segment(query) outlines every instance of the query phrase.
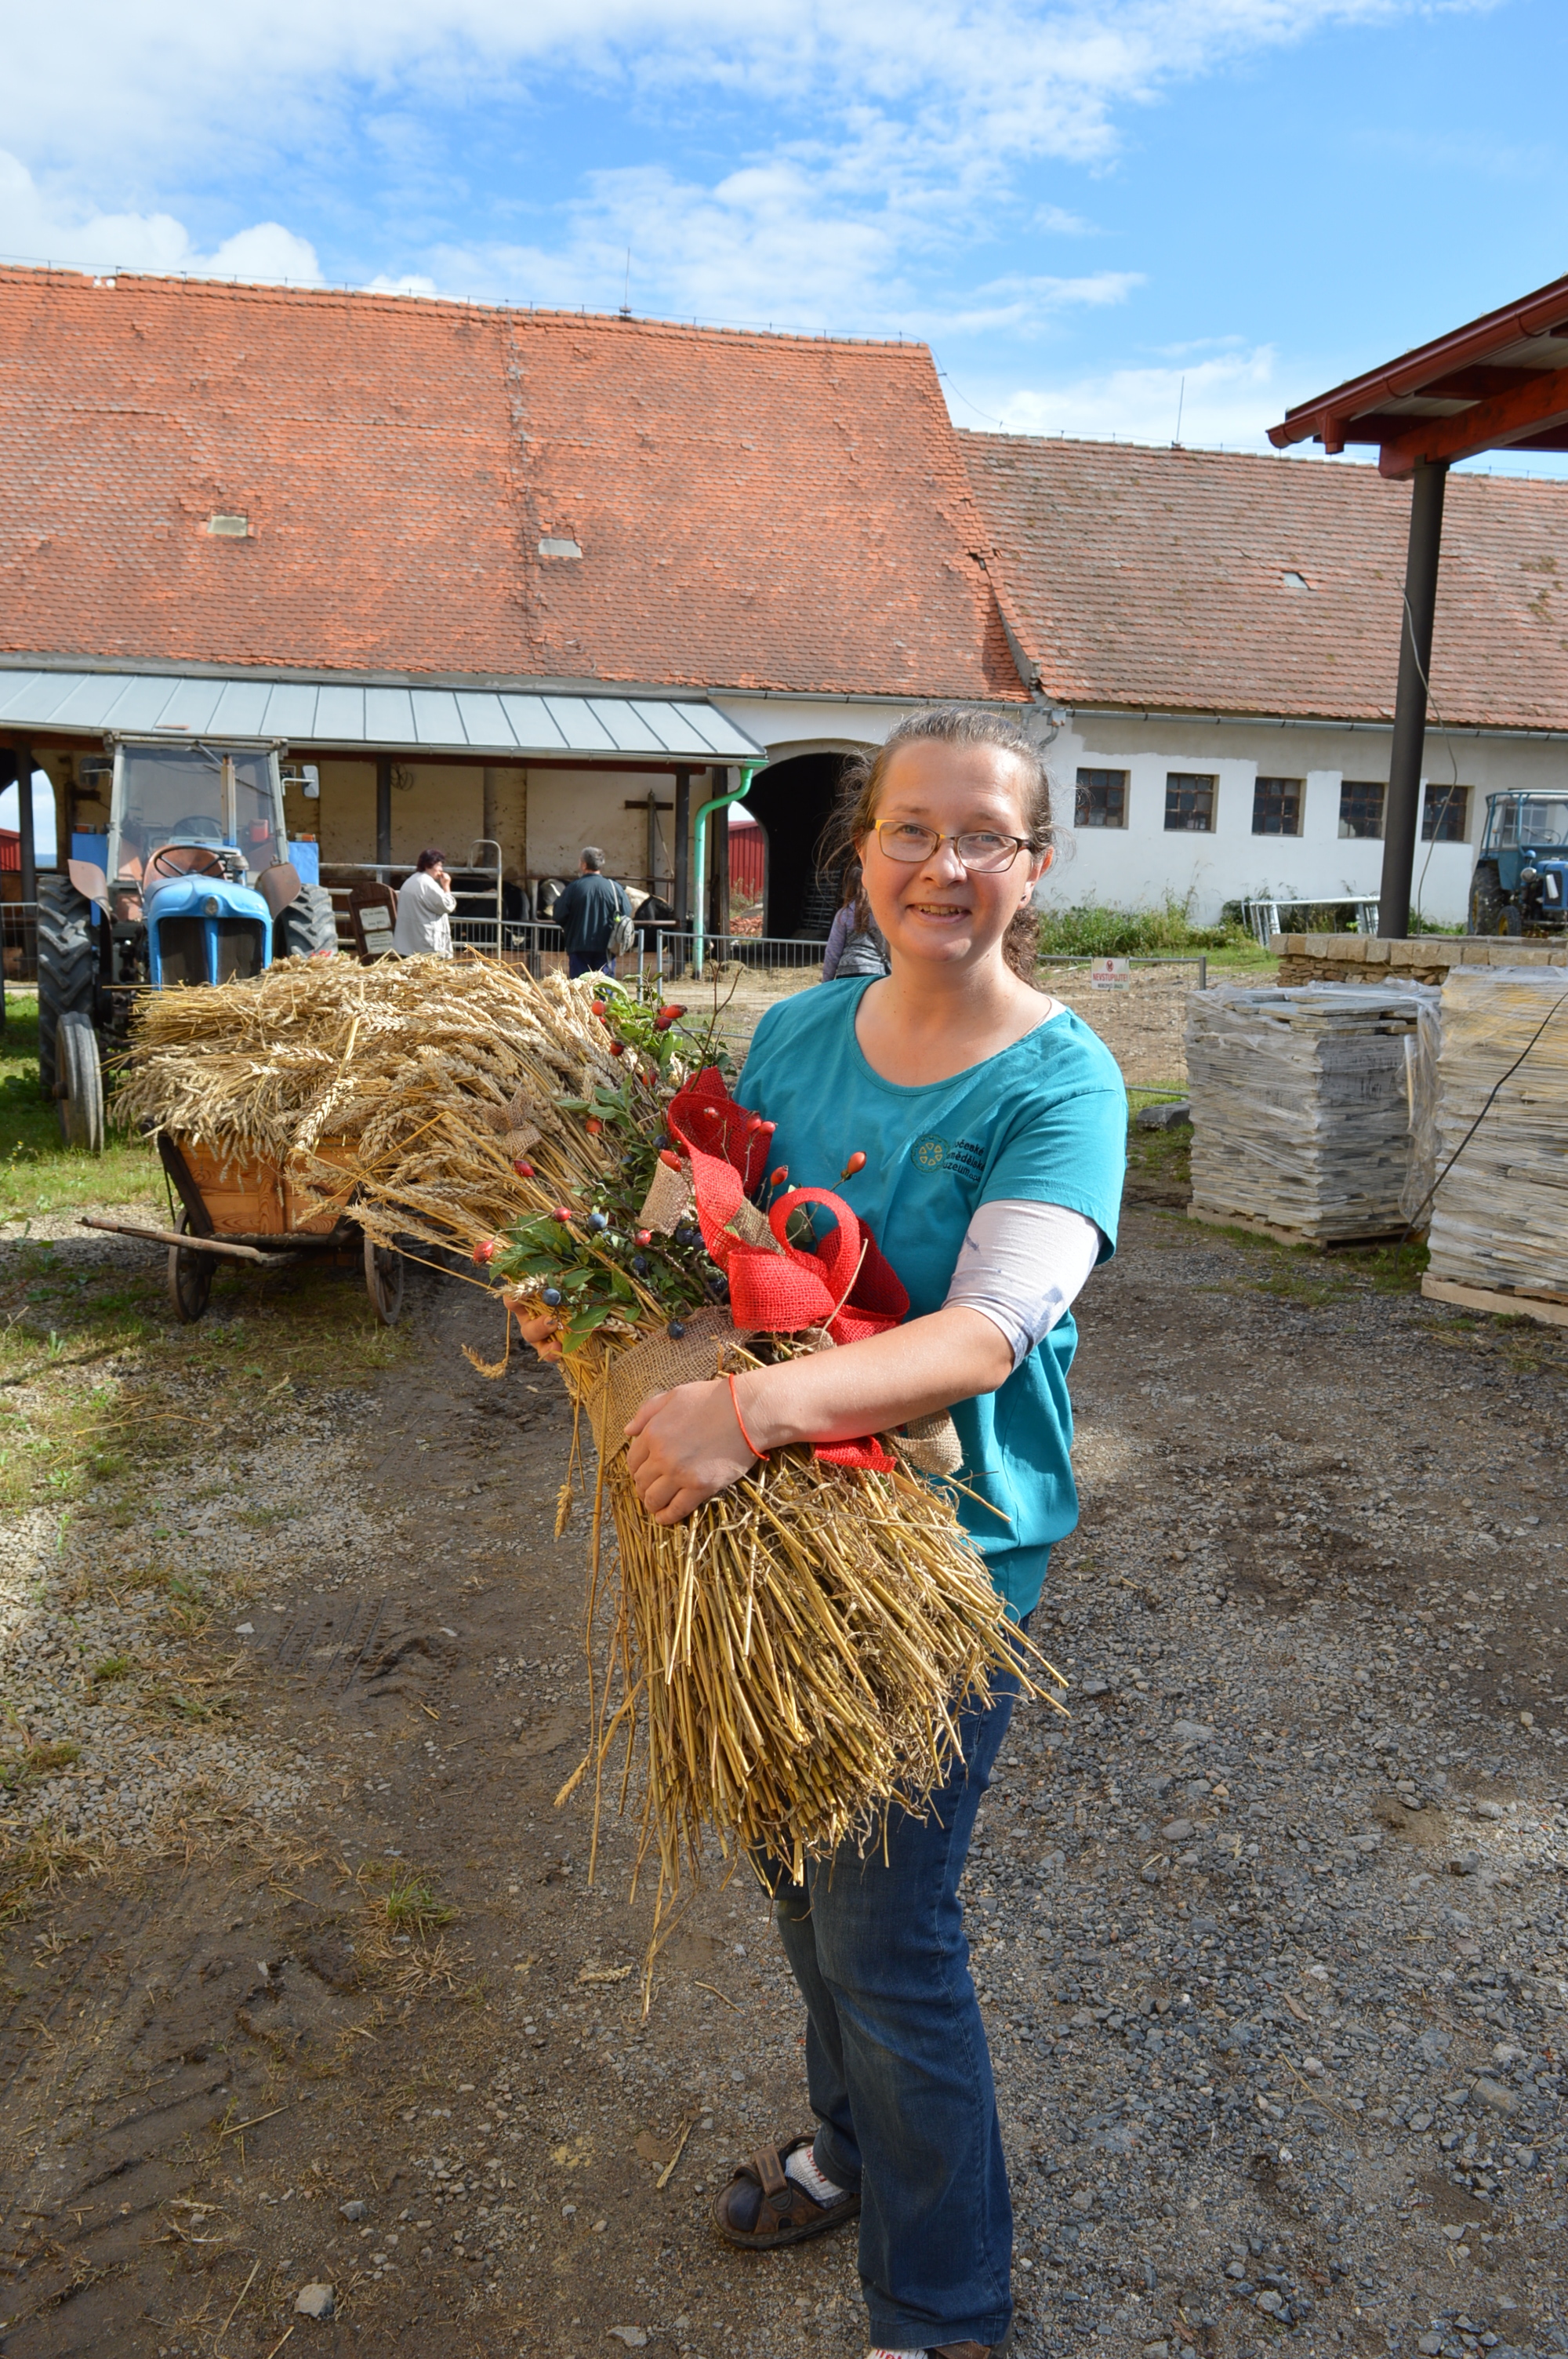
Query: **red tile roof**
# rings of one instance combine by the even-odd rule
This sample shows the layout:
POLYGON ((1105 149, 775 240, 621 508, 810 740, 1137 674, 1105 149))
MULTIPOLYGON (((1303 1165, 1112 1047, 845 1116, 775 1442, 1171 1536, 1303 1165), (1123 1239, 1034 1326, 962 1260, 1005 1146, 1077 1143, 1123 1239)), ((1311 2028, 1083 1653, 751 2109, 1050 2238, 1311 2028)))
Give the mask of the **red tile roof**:
POLYGON ((0 270, 0 643, 6 650, 105 658, 1018 700, 1022 694, 981 564, 982 531, 927 351, 350 294, 10 269, 0 270), (206 527, 215 512, 248 517, 247 537, 215 538, 206 527), (575 538, 582 559, 541 557, 545 538, 575 538))
MULTIPOLYGON (((1014 627, 1046 693, 1065 705, 1390 720, 1395 693, 1411 489, 1366 466, 963 431, 957 436, 997 549, 1014 627), (1299 573, 1311 590, 1286 587, 1286 571, 1299 573)), ((1448 482, 1432 669, 1433 721, 1496 727, 1568 728, 1568 483, 1455 474, 1448 482)))

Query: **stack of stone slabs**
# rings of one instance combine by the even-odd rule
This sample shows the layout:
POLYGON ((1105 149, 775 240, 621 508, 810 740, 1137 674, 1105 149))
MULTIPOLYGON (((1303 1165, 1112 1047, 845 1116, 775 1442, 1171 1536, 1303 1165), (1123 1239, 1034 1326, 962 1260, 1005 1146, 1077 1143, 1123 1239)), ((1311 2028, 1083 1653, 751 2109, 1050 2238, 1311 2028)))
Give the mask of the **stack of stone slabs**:
POLYGON ((1194 1125, 1192 1218, 1253 1228, 1296 1242, 1324 1245, 1398 1235, 1404 1224, 1400 1201, 1410 1174, 1414 1125, 1414 1036, 1422 1003, 1436 1004, 1437 991, 1422 985, 1310 984, 1290 988, 1218 986, 1191 995, 1187 1029, 1187 1059, 1194 1125))
POLYGON ((1442 1175, 1432 1210, 1430 1280, 1568 1302, 1568 970, 1548 967, 1471 969, 1453 969, 1443 989, 1435 1145, 1436 1173, 1442 1175))

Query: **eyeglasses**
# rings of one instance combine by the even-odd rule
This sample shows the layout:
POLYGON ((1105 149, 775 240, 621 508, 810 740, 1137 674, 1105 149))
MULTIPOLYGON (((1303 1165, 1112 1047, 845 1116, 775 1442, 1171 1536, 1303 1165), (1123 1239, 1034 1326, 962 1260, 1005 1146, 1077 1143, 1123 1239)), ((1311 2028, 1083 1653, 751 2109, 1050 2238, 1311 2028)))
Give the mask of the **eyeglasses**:
POLYGON ((887 821, 876 828, 877 840, 881 852, 892 860, 905 864, 922 864, 935 854, 944 842, 952 842, 963 867, 973 873, 1004 872, 1013 864, 1020 852, 1031 849, 1029 840, 986 831, 967 831, 955 835, 943 835, 932 828, 908 821, 887 821))

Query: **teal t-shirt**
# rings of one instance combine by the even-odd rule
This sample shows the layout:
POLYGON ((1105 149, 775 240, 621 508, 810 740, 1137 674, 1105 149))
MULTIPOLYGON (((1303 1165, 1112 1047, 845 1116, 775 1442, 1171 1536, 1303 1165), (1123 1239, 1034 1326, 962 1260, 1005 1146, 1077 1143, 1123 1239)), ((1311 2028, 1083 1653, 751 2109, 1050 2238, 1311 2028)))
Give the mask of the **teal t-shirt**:
MULTIPOLYGON (((985 1202, 1016 1198, 1064 1206, 1091 1219, 1103 1234, 1102 1261, 1114 1250, 1126 1150, 1126 1095, 1117 1065, 1100 1039, 1070 1010, 1054 1016, 1007 1049, 946 1080, 914 1088, 887 1082, 871 1069, 856 1039, 856 1013, 871 979, 852 979, 806 990, 769 1010, 759 1024, 737 1093, 745 1104, 776 1125, 773 1160, 788 1167, 790 1185, 831 1188, 862 1218, 910 1296, 912 1318, 937 1311, 945 1300, 971 1216, 985 1202), (867 1160, 849 1180, 838 1176, 856 1151, 867 1160)), ((1070 1464, 1072 1417, 1066 1384, 1077 1331, 1065 1315, 995 1393, 959 1402, 951 1411, 965 1451, 956 1504, 1010 1610, 1022 1616, 1037 1603, 1051 1545, 1075 1527, 1078 1504, 1070 1464)))

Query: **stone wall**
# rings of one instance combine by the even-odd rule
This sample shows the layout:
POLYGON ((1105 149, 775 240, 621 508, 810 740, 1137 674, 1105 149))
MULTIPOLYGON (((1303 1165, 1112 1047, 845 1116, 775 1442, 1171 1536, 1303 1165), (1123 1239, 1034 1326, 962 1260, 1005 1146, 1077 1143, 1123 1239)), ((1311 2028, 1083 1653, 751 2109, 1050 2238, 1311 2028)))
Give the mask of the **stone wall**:
POLYGON ((1277 934, 1271 939, 1271 951, 1280 959, 1278 981, 1281 986, 1313 982, 1387 984, 1411 981, 1441 985, 1452 967, 1460 964, 1517 968, 1529 965, 1568 966, 1568 936, 1527 941, 1507 937, 1424 936, 1398 940, 1348 934, 1277 934))

